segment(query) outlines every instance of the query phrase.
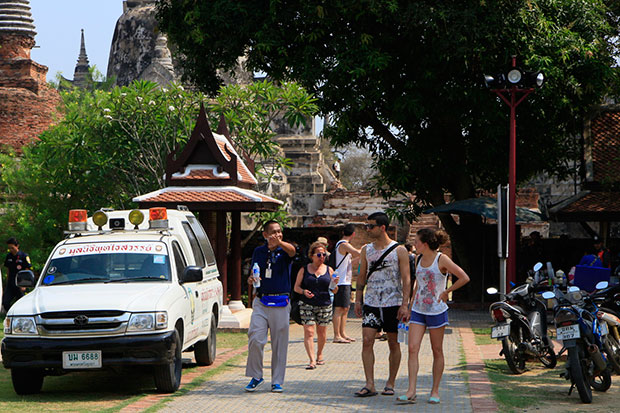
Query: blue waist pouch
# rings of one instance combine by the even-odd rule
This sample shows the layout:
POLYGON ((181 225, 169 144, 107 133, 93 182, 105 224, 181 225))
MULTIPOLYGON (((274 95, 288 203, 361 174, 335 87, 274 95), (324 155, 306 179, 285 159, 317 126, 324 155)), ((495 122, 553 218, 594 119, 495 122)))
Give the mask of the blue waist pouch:
POLYGON ((269 295, 265 295, 260 298, 261 303, 267 306, 274 307, 284 307, 288 305, 289 301, 289 297, 286 295, 274 295, 276 296, 269 295))

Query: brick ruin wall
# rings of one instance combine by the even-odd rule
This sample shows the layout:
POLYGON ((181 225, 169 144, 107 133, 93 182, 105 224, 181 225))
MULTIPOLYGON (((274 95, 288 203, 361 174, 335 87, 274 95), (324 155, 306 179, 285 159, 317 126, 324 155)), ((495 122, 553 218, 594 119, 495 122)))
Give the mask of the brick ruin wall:
POLYGON ((0 84, 0 145, 11 147, 19 152, 22 146, 29 143, 56 121, 58 116, 58 108, 61 102, 60 96, 56 90, 48 86, 46 82, 47 67, 30 60, 30 50, 34 44, 34 38, 10 33, 3 33, 0 37, 0 84))

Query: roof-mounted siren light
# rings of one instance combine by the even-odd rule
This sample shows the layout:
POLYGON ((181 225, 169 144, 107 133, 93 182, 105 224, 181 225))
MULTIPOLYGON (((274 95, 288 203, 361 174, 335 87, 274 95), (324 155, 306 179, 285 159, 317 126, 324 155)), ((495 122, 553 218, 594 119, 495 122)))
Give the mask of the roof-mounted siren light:
POLYGON ((159 229, 168 228, 167 211, 165 207, 155 207, 149 209, 149 229, 159 229))
POLYGON ((92 217, 93 223, 97 226, 99 231, 101 231, 103 226, 108 222, 108 216, 103 210, 99 210, 94 213, 92 217))
POLYGON ((71 231, 87 231, 87 210, 81 209, 73 209, 69 211, 68 229, 71 231))

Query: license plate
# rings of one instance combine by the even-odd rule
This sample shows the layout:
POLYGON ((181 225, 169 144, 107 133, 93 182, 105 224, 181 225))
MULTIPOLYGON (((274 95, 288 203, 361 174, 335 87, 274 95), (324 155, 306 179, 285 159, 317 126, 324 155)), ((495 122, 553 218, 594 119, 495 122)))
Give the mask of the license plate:
POLYGON ((573 339, 580 338, 580 334, 579 325, 574 324, 568 326, 558 327, 556 330, 557 335, 557 339, 562 340, 568 340, 573 339))
POLYGON ((608 334, 609 332, 607 324, 605 321, 603 321, 599 323, 600 327, 600 330, 601 336, 604 336, 608 334))
POLYGON ((77 369, 102 368, 102 351, 64 351, 63 354, 63 369, 77 369))
POLYGON ((510 324, 502 324, 504 325, 499 325, 492 328, 491 337, 492 338, 500 338, 511 335, 510 334, 510 324))

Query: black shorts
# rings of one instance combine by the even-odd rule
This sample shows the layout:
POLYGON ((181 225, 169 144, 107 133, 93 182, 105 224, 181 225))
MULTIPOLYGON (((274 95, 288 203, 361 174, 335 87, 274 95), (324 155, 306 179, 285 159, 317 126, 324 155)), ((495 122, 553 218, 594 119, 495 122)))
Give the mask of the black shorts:
POLYGON ((398 330, 398 311, 401 306, 381 307, 372 307, 364 304, 363 309, 362 327, 366 327, 375 329, 378 331, 382 330, 388 333, 396 333, 398 330))
POLYGON ((334 296, 333 307, 340 307, 349 309, 351 301, 351 285, 338 285, 338 290, 334 296))

